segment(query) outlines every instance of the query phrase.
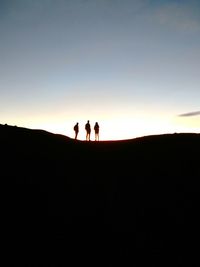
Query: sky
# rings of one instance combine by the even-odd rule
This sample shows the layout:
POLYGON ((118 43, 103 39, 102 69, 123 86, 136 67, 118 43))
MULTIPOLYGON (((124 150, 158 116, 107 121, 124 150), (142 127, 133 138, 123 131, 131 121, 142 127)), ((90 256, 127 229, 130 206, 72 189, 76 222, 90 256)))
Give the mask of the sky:
POLYGON ((200 132, 200 0, 55 0, 0 0, 0 124, 14 125, 34 129, 42 129, 54 133, 62 134, 74 138, 73 126, 79 121, 79 132, 78 139, 85 140, 85 123, 89 120, 92 128, 91 139, 94 140, 94 123, 98 121, 100 128, 100 140, 116 140, 133 138, 147 135, 180 132, 200 132))

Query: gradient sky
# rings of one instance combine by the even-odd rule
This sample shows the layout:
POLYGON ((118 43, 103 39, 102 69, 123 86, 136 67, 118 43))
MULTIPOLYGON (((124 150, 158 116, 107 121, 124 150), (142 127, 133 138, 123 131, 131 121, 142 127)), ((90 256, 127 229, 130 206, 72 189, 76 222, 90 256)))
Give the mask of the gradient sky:
MULTIPOLYGON (((100 140, 121 139, 132 138, 145 135, 180 132, 200 132, 200 0, 75 0, 0 0, 0 123, 35 129, 41 129, 74 137, 73 125, 79 121, 80 131, 78 139, 85 139, 84 125, 89 119, 92 127, 97 120, 100 126, 100 140)), ((94 136, 92 131, 92 141, 94 136)))

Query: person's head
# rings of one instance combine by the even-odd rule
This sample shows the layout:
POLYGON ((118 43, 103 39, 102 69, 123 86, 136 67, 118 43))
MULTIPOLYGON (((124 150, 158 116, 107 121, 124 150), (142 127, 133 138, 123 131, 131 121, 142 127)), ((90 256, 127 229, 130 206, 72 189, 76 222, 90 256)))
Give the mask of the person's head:
POLYGON ((89 120, 86 122, 89 123, 89 120))

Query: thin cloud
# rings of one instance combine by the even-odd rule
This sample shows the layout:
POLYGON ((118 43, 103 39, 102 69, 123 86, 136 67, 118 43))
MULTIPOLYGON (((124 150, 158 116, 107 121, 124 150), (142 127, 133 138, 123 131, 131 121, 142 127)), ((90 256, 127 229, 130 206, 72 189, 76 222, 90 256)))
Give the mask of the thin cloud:
POLYGON ((191 2, 181 3, 182 2, 168 3, 163 5, 159 8, 157 9, 156 16, 155 16, 158 20, 161 25, 167 25, 182 31, 187 32, 196 32, 200 31, 200 23, 198 9, 199 11, 199 4, 195 1, 189 1, 191 2))
POLYGON ((187 113, 179 114, 179 117, 187 117, 196 116, 200 115, 200 111, 194 111, 196 112, 191 112, 187 113))

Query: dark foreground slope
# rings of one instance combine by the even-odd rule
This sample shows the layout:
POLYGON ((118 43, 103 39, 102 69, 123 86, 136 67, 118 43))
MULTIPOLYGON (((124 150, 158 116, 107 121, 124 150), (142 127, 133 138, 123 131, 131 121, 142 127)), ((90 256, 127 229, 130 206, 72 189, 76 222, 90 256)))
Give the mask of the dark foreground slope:
POLYGON ((73 140, 65 136, 53 134, 43 131, 0 125, 2 201, 2 231, 4 235, 7 264, 31 266, 142 266, 199 266, 199 231, 200 221, 199 217, 200 207, 200 166, 199 162, 200 142, 200 134, 177 134, 154 136, 150 136, 124 141, 89 143, 73 140))

